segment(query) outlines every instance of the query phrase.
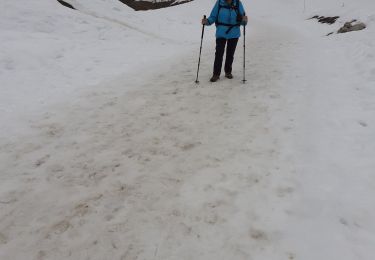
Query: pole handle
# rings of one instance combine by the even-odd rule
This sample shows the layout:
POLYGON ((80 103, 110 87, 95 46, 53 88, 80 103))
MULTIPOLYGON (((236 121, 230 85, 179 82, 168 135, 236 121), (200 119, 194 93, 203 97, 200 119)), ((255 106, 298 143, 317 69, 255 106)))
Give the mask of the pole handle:
MULTIPOLYGON (((205 24, 204 23, 202 27, 202 31, 201 40, 203 41, 204 32, 205 28, 205 24)), ((205 16, 204 14, 203 19, 206 19, 206 15, 205 16)), ((202 46, 202 41, 201 44, 202 46)))

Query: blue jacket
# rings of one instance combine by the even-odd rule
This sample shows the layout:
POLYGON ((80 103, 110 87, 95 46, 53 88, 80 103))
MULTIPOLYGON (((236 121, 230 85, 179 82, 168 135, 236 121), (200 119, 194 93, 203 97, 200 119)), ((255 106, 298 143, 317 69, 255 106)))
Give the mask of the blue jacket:
MULTIPOLYGON (((241 36, 241 31, 239 26, 232 27, 228 33, 229 25, 233 25, 237 24, 237 11, 233 9, 227 8, 219 7, 219 3, 222 6, 231 7, 225 0, 217 0, 217 1, 208 19, 208 25, 211 25, 217 22, 227 25, 216 25, 216 38, 223 38, 227 39, 238 38, 241 36)), ((239 14, 243 16, 245 15, 244 8, 240 0, 232 0, 232 3, 235 5, 239 4, 238 9, 239 14)), ((241 22, 242 25, 246 25, 247 23, 241 22)))

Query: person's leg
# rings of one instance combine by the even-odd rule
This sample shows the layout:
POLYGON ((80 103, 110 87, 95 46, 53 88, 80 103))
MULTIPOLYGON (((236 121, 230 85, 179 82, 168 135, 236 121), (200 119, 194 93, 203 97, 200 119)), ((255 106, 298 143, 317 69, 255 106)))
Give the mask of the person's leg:
POLYGON ((227 74, 231 74, 232 72, 232 66, 234 58, 234 56, 237 44, 239 39, 238 38, 228 39, 226 54, 225 68, 225 73, 227 74))
POLYGON ((219 38, 217 39, 216 40, 216 48, 215 57, 213 74, 217 76, 220 76, 222 67, 223 57, 225 49, 226 42, 227 40, 223 38, 219 38))

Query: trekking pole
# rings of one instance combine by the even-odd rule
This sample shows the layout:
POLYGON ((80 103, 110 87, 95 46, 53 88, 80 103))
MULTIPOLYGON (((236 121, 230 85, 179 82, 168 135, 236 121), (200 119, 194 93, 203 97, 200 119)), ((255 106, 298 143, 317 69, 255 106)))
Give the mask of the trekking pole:
MULTIPOLYGON (((198 64, 197 75, 195 83, 198 84, 199 84, 199 80, 198 80, 200 65, 201 56, 202 48, 204 33, 205 28, 205 24, 203 24, 202 29, 201 42, 200 46, 199 59, 198 64)), ((206 15, 204 15, 203 19, 206 19, 206 15)))
POLYGON ((246 66, 246 25, 244 25, 243 30, 244 37, 243 46, 243 82, 245 85, 246 80, 245 76, 246 66))

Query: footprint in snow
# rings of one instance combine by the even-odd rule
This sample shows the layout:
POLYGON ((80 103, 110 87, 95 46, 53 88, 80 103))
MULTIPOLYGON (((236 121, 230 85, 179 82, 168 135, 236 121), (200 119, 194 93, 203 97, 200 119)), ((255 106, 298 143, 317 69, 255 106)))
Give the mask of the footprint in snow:
POLYGON ((0 233, 0 245, 6 244, 8 241, 7 237, 2 233, 0 233))
POLYGON ((281 198, 282 198, 294 192, 294 188, 290 187, 278 187, 276 193, 277 191, 277 196, 281 198))
POLYGON ((35 162, 35 166, 38 167, 39 167, 46 163, 47 161, 50 157, 50 155, 47 155, 39 159, 35 162))
POLYGON ((363 127, 367 127, 368 125, 366 122, 362 121, 358 121, 359 124, 363 127))
POLYGON ((256 229, 252 228, 249 230, 249 234, 252 239, 259 241, 265 241, 269 240, 268 235, 263 231, 259 229, 256 229))
POLYGON ((50 237, 51 233, 58 235, 62 234, 68 230, 68 229, 72 227, 71 223, 67 220, 64 220, 57 223, 50 228, 50 231, 47 237, 50 237))

